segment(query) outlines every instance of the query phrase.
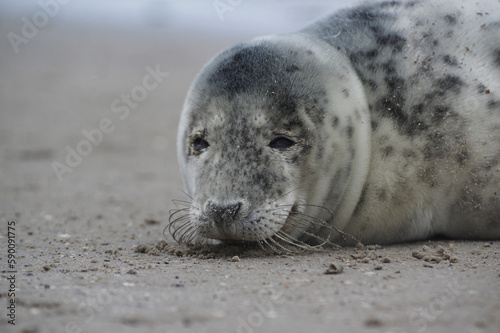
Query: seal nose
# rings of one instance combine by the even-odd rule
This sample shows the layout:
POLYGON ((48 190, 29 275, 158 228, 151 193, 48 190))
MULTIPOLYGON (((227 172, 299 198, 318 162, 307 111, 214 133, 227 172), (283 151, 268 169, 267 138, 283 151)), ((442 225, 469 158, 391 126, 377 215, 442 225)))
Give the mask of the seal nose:
POLYGON ((227 204, 217 204, 211 201, 207 202, 206 215, 218 226, 224 226, 233 222, 238 214, 241 208, 242 204, 241 202, 235 202, 227 204))

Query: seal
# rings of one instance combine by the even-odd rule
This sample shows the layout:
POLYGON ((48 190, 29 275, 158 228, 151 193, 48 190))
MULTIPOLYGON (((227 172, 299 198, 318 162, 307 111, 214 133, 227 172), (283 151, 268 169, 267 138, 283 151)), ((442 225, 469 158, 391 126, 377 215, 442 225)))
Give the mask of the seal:
POLYGON ((323 244, 388 243, 427 239, 437 236, 464 239, 500 239, 500 4, 497 0, 477 1, 417 1, 376 2, 341 11, 291 34, 260 37, 221 52, 205 66, 191 86, 182 111, 178 134, 178 158, 189 201, 178 201, 178 208, 172 211, 168 227, 175 240, 188 243, 212 240, 256 242, 265 248, 281 251, 291 248, 308 248, 323 244))

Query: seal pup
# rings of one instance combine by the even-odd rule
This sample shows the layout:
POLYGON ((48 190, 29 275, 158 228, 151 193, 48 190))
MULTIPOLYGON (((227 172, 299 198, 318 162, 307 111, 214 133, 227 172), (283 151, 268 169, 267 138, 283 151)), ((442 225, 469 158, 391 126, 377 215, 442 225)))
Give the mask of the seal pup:
POLYGON ((178 132, 178 160, 189 200, 172 212, 168 229, 176 240, 189 243, 213 239, 258 242, 262 247, 282 251, 292 247, 307 248, 319 244, 390 243, 427 239, 438 235, 463 239, 500 239, 500 4, 499 0, 475 1, 422 1, 382 1, 340 11, 295 33, 261 37, 223 51, 206 65, 192 84, 182 111, 178 132))

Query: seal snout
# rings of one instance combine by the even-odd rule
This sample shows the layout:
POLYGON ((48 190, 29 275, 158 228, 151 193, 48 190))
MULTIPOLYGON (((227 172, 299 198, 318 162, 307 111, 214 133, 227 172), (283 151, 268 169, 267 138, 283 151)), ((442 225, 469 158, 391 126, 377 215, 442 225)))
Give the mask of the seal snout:
POLYGON ((230 238, 235 236, 236 227, 236 223, 241 217, 243 209, 242 208, 244 204, 240 201, 226 202, 219 203, 210 200, 206 203, 204 212, 210 223, 218 232, 226 238, 230 238))

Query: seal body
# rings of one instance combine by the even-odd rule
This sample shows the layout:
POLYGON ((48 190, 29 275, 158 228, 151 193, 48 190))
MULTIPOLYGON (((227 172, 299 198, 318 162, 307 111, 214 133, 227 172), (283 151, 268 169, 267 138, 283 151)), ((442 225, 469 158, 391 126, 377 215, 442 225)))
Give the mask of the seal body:
POLYGON ((385 243, 427 239, 438 235, 463 239, 500 239, 500 1, 494 0, 480 1, 423 1, 379 1, 342 11, 317 22, 294 34, 261 37, 223 51, 205 66, 191 87, 182 112, 178 135, 178 158, 189 198, 188 207, 173 212, 170 225, 173 237, 186 241, 212 239, 254 241, 278 250, 286 243, 302 247, 308 244, 348 242, 385 243))

